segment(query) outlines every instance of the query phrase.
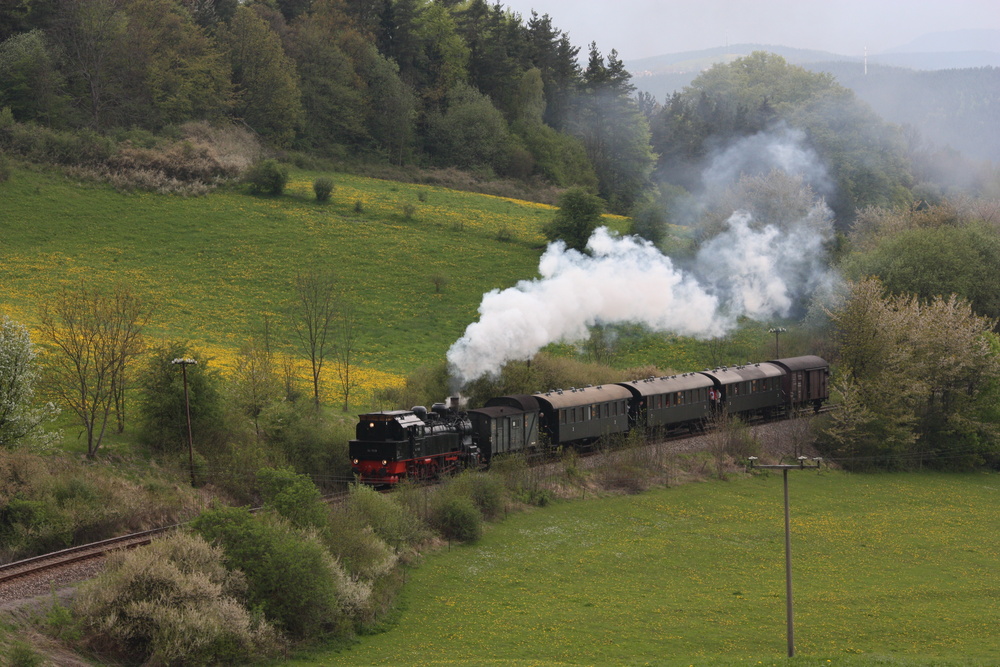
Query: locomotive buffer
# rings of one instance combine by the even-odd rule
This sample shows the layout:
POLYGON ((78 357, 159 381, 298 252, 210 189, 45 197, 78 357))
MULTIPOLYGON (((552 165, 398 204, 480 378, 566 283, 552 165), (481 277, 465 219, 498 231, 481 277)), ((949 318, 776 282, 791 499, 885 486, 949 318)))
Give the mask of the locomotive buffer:
POLYGON ((798 457, 798 464, 773 464, 769 465, 757 464, 758 457, 753 456, 748 457, 749 469, 782 469, 784 489, 784 517, 785 539, 786 591, 787 643, 787 654, 789 658, 794 657, 793 599, 792 590, 792 574, 789 501, 788 478, 788 471, 796 469, 819 469, 822 461, 821 457, 814 458, 815 465, 806 465, 807 457, 803 456, 798 457))

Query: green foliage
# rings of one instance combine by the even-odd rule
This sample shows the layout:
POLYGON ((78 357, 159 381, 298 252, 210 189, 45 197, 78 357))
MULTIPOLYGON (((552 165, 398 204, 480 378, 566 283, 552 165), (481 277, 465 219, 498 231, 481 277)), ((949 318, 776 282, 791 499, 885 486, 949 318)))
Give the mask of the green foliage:
POLYGON ((321 530, 327 526, 329 509, 322 500, 319 490, 307 476, 297 474, 289 470, 281 470, 265 468, 257 471, 257 479, 264 506, 273 509, 298 529, 312 528, 321 530))
POLYGON ((199 449, 210 446, 220 438, 222 429, 222 401, 219 389, 220 378, 212 368, 212 359, 182 342, 170 341, 154 348, 138 378, 139 398, 137 406, 139 422, 138 433, 141 442, 154 450, 162 452, 184 452, 188 446, 187 405, 190 406, 192 436, 197 439, 199 449), (180 367, 171 361, 184 358, 194 358, 198 363, 186 366, 188 400, 186 405, 183 375, 180 367))
POLYGON ((56 62, 45 42, 44 34, 39 29, 14 35, 0 44, 0 107, 10 108, 14 117, 21 121, 35 120, 61 127, 66 120, 61 116, 67 111, 63 77, 56 67, 56 62))
POLYGON ((33 162, 45 164, 93 166, 105 163, 114 152, 114 141, 95 132, 85 130, 63 131, 31 123, 15 123, 0 134, 0 141, 9 153, 21 156, 33 162))
POLYGON ((984 407, 995 400, 995 383, 1000 369, 991 320, 975 315, 967 302, 954 296, 923 302, 913 296, 885 296, 883 285, 873 278, 852 284, 847 300, 831 317, 840 353, 840 373, 833 386, 842 398, 842 408, 831 415, 818 441, 826 456, 833 456, 847 466, 862 468, 912 468, 927 464, 943 467, 962 467, 996 461, 995 426, 984 407))
POLYGON ((543 232, 550 241, 563 240, 568 248, 583 251, 592 233, 599 225, 604 206, 600 198, 579 187, 575 187, 566 191, 559 199, 559 209, 552 221, 544 226, 543 232))
POLYGON ((648 240, 656 246, 660 246, 667 234, 667 227, 668 223, 666 211, 662 206, 656 203, 646 203, 636 207, 631 214, 632 219, 630 233, 648 240))
POLYGON ((219 39, 228 52, 238 99, 232 111, 257 132, 278 144, 288 143, 293 137, 302 115, 301 94, 296 78, 294 62, 285 54, 279 37, 263 19, 249 6, 240 3, 231 21, 219 33, 219 39))
POLYGON ((482 514, 472 499, 455 489, 439 493, 434 499, 429 518, 430 525, 448 540, 454 540, 462 542, 476 542, 482 535, 482 514))
POLYGON ((507 500, 507 494, 502 480, 498 476, 479 472, 467 471, 449 482, 450 491, 469 497, 485 519, 490 520, 498 518, 504 511, 507 500))
POLYGON ((596 190, 598 182, 594 168, 588 157, 583 143, 576 137, 557 131, 546 125, 519 121, 513 124, 512 129, 523 142, 526 149, 532 156, 534 162, 533 171, 559 187, 581 186, 589 190, 596 190))
POLYGON ((334 184, 332 179, 324 177, 316 179, 313 183, 313 188, 317 201, 322 202, 326 202, 330 200, 331 195, 334 190, 334 184))
POLYGON ((698 187, 699 166, 712 146, 770 130, 782 123, 806 131, 811 146, 825 163, 837 192, 827 201, 844 230, 858 209, 871 205, 891 206, 908 203, 912 179, 900 130, 885 123, 828 74, 817 74, 787 63, 782 57, 763 52, 757 52, 728 64, 718 64, 696 78, 683 94, 674 94, 653 122, 653 148, 659 155, 659 171, 667 180, 690 190, 698 187))
POLYGON ((855 250, 843 263, 845 275, 856 280, 869 276, 877 276, 888 291, 895 294, 912 293, 925 300, 938 296, 957 294, 969 301, 977 313, 994 318, 1000 317, 1000 289, 995 283, 995 278, 1000 272, 1000 242, 995 224, 984 222, 976 217, 942 206, 924 210, 892 211, 881 209, 867 209, 861 213, 851 236, 855 250))
POLYGON ((365 485, 355 484, 350 487, 347 505, 348 514, 371 528, 374 533, 399 552, 414 546, 427 537, 426 528, 412 511, 395 501, 391 496, 379 493, 365 485))
POLYGON ((322 537, 331 552, 352 576, 366 580, 374 580, 391 572, 398 560, 395 550, 363 521, 361 517, 341 508, 334 508, 330 514, 329 529, 322 537))
POLYGON ((298 530, 271 513, 253 515, 245 508, 221 508, 202 513, 192 524, 193 529, 208 541, 223 548, 227 567, 241 571, 246 575, 248 607, 261 609, 267 619, 293 636, 303 638, 333 631, 345 632, 347 619, 344 606, 338 596, 346 593, 346 579, 339 567, 316 537, 298 530))
POLYGON ((500 111, 495 108, 489 98, 467 84, 461 83, 450 90, 446 99, 446 107, 443 112, 431 114, 428 119, 427 148, 439 165, 452 165, 464 168, 488 167, 502 173, 506 166, 507 146, 510 139, 506 121, 500 111))
POLYGON ((86 583, 74 602, 74 610, 85 630, 87 643, 92 647, 128 660, 165 664, 241 664, 277 652, 280 645, 278 636, 269 624, 254 617, 242 603, 246 585, 240 573, 227 571, 223 564, 223 550, 211 547, 199 537, 179 533, 165 539, 154 541, 150 546, 110 557, 108 566, 100 576, 86 583))
POLYGON ((43 663, 43 658, 39 655, 26 643, 22 641, 15 641, 9 653, 10 667, 40 667, 43 663))
POLYGON ((249 184, 252 193, 261 193, 274 196, 282 195, 288 182, 289 174, 288 167, 269 157, 257 163, 249 169, 243 179, 249 184))
POLYGON ((304 17, 290 26, 292 32, 285 40, 289 53, 295 61, 299 84, 302 94, 303 120, 301 134, 307 145, 325 153, 331 153, 336 145, 363 146, 369 139, 365 125, 366 115, 364 88, 359 85, 355 67, 350 58, 339 45, 336 26, 313 17, 304 17))

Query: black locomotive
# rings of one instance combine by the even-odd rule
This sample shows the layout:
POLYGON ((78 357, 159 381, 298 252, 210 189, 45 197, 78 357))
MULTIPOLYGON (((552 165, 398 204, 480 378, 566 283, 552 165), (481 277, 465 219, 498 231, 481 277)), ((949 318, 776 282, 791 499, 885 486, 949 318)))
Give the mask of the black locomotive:
POLYGON ((454 398, 451 404, 435 404, 429 413, 424 407, 360 415, 356 438, 348 444, 354 472, 363 483, 392 484, 406 478, 429 478, 464 467, 488 463, 495 455, 531 451, 543 446, 574 446, 595 441, 601 437, 641 429, 648 431, 697 430, 718 412, 750 418, 784 416, 805 408, 818 409, 828 398, 829 364, 822 358, 810 355, 717 369, 596 386, 492 398, 482 407, 461 413, 454 398))

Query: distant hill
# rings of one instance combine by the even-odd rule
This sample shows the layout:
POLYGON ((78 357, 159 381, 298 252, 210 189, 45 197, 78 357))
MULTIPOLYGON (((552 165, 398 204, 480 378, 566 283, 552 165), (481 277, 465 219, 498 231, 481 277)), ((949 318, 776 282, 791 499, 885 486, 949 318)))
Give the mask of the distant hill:
POLYGON ((841 85, 850 88, 887 121, 914 126, 925 139, 938 146, 949 146, 972 158, 1000 161, 1000 39, 1000 30, 964 30, 928 34, 881 54, 868 54, 866 74, 865 60, 861 55, 847 56, 828 52, 760 44, 741 44, 650 57, 625 63, 638 90, 650 93, 660 102, 688 85, 703 71, 718 63, 727 63, 758 50, 774 53, 807 70, 832 73, 841 85))
MULTIPOLYGON (((624 62, 627 68, 633 75, 633 82, 639 90, 650 93, 661 101, 675 91, 680 91, 702 72, 717 63, 727 63, 756 51, 763 50, 782 56, 790 63, 818 71, 813 65, 817 63, 857 63, 859 72, 863 73, 864 54, 845 55, 816 50, 802 49, 768 44, 746 43, 654 56, 624 62)), ((870 53, 867 58, 869 66, 880 65, 917 70, 931 70, 1000 67, 1000 30, 983 29, 941 32, 924 35, 906 44, 878 53, 870 53)))
POLYGON ((1000 51, 1000 30, 990 29, 968 29, 961 30, 927 33, 906 44, 884 50, 884 54, 918 53, 948 53, 968 51, 987 52, 995 52, 1000 51))
POLYGON ((869 63, 867 74, 855 65, 842 62, 808 64, 809 70, 830 72, 840 84, 853 90, 858 97, 866 102, 885 120, 915 127, 924 139, 939 147, 950 147, 973 159, 1000 161, 1000 67, 984 67, 922 71, 869 63))
POLYGON ((802 49, 773 45, 748 43, 654 56, 625 62, 626 67, 633 76, 632 83, 640 90, 651 94, 660 102, 676 91, 680 91, 703 71, 718 63, 728 63, 757 51, 765 51, 779 55, 792 64, 805 66, 810 63, 840 61, 862 63, 862 57, 853 58, 824 51, 802 49))

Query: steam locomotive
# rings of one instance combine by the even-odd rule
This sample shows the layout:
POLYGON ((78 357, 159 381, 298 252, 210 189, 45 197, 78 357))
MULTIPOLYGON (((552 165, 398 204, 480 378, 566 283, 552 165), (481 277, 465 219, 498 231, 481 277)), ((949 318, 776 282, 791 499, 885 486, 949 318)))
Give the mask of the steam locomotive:
POLYGON ((829 363, 817 356, 809 355, 738 366, 596 386, 490 398, 483 407, 462 412, 456 399, 426 407, 360 414, 355 439, 348 444, 354 474, 363 482, 378 485, 394 484, 405 479, 423 479, 491 462, 493 457, 510 453, 535 451, 543 447, 578 446, 638 428, 647 431, 697 430, 719 412, 747 418, 790 416, 796 411, 811 407, 817 411, 828 398, 829 363))

